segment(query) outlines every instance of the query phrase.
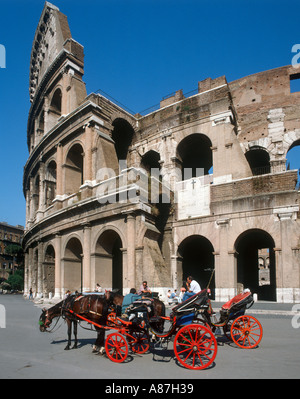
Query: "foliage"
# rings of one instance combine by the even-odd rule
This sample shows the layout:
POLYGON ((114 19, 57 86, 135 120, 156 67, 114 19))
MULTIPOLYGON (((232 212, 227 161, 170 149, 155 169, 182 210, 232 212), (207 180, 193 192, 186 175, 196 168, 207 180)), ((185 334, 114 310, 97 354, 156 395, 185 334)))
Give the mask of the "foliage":
POLYGON ((8 255, 15 256, 19 257, 22 256, 23 252, 23 250, 21 246, 16 244, 9 244, 5 249, 5 253, 8 255))
POLYGON ((24 286, 24 271, 23 269, 19 269, 15 271, 14 274, 10 274, 10 275, 7 280, 7 282, 10 286, 12 290, 16 290, 19 291, 23 290, 24 286))

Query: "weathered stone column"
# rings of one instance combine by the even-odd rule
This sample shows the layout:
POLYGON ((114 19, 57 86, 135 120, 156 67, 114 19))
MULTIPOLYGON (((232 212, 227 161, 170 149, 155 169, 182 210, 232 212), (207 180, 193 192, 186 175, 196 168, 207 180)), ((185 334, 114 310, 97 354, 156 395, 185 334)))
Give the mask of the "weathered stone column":
POLYGON ((83 285, 82 290, 83 292, 87 292, 91 291, 91 252, 90 248, 91 234, 91 229, 90 225, 85 225, 83 228, 83 285))
POLYGON ((38 264, 37 289, 37 295, 40 297, 42 297, 43 291, 43 242, 40 241, 38 244, 38 264))
POLYGON ((219 219, 215 222, 219 231, 219 246, 218 251, 214 252, 215 258, 215 284, 216 300, 221 301, 227 301, 235 295, 236 279, 235 267, 235 263, 234 252, 228 252, 228 232, 230 220, 226 218, 222 219, 219 219))
POLYGON ((135 223, 136 225, 136 218, 134 214, 128 214, 127 217, 127 262, 128 278, 127 282, 129 287, 136 287, 136 261, 135 256, 136 228, 135 223))
POLYGON ((63 148, 60 142, 57 146, 57 152, 56 159, 57 169, 56 174, 57 172, 56 181, 56 195, 59 196, 63 195, 63 178, 62 174, 63 156, 63 148))
POLYGON ((93 180, 92 171, 92 143, 94 127, 90 126, 90 123, 89 125, 85 127, 85 145, 84 166, 84 182, 89 182, 93 180))
POLYGON ((27 296, 29 292, 28 282, 29 276, 29 256, 28 252, 25 253, 25 257, 24 262, 25 262, 24 279, 24 296, 27 296))
POLYGON ((63 294, 62 292, 61 281, 61 235, 57 234, 55 237, 55 294, 54 298, 61 299, 63 294))
POLYGON ((33 248, 29 247, 28 252, 28 293, 31 287, 33 290, 32 282, 33 264, 33 248))

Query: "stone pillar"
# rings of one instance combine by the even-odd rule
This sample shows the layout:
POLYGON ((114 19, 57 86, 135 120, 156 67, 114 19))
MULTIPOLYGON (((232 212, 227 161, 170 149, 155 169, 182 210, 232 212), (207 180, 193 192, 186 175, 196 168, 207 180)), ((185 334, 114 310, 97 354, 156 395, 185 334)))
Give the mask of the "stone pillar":
POLYGON ((85 146, 84 167, 84 182, 89 182, 93 180, 92 169, 92 148, 93 134, 94 128, 90 126, 90 124, 86 126, 85 131, 85 146))
POLYGON ((34 183, 32 175, 30 178, 30 210, 29 214, 30 213, 29 217, 31 222, 33 221, 35 216, 34 211, 35 213, 34 198, 34 183))
POLYGON ((90 248, 91 242, 91 228, 88 224, 83 227, 83 272, 83 285, 82 290, 83 292, 87 292, 91 291, 91 252, 90 248))
POLYGON ((40 162, 39 175, 40 175, 39 188, 39 210, 43 211, 45 208, 45 164, 42 162, 40 162))
POLYGON ((236 261, 234 257, 235 251, 228 252, 228 241, 227 239, 230 220, 225 218, 223 219, 219 219, 215 222, 219 231, 219 250, 215 254, 215 278, 216 296, 216 300, 221 301, 227 301, 232 298, 235 294, 236 290, 235 289, 237 283, 236 280, 236 261))
POLYGON ((28 293, 30 289, 31 288, 35 288, 32 286, 33 280, 32 282, 33 265, 33 248, 29 247, 28 252, 28 293))
POLYGON ((299 210, 298 206, 292 207, 288 207, 275 209, 274 212, 277 216, 280 224, 281 240, 281 255, 279 258, 280 263, 276 267, 276 280, 277 302, 293 303, 298 295, 298 270, 299 264, 297 265, 295 270, 293 266, 293 253, 292 249, 295 232, 294 226, 297 222, 297 213, 299 210))
POLYGON ((127 217, 127 256, 128 280, 127 282, 129 287, 135 287, 136 285, 136 261, 135 256, 136 228, 135 223, 136 225, 136 219, 134 214, 128 214, 127 217))
POLYGON ((38 244, 38 263, 37 288, 37 293, 38 297, 42 297, 43 291, 43 243, 40 241, 38 244))
POLYGON ((61 196, 64 194, 63 191, 63 178, 62 173, 63 167, 62 169, 63 161, 63 148, 61 143, 60 142, 57 146, 57 151, 56 160, 57 168, 56 187, 56 194, 57 196, 61 196))
POLYGON ((26 190, 26 229, 27 231, 30 227, 30 190, 26 190))
POLYGON ((61 237, 60 235, 56 235, 55 240, 55 294, 54 298, 61 299, 63 294, 62 292, 61 281, 61 237))
POLYGON ((29 292, 28 282, 29 278, 29 255, 27 251, 24 256, 25 257, 24 261, 25 265, 24 276, 24 296, 27 296, 29 292))

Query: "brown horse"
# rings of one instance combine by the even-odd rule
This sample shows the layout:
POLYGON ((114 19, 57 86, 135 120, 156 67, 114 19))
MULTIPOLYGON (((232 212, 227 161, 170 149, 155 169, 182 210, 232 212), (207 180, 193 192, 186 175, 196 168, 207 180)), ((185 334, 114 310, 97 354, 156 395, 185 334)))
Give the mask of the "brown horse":
MULTIPOLYGON (((159 319, 154 320, 154 317, 158 317, 160 316, 165 317, 166 313, 166 310, 165 305, 163 302, 156 298, 150 298, 152 302, 153 307, 152 305, 153 312, 150 313, 150 326, 154 328, 153 329, 158 331, 161 332, 163 331, 164 323, 164 319, 159 319), (151 321, 151 317, 153 317, 153 321, 151 321)), ((117 313, 121 311, 122 304, 123 302, 124 296, 122 295, 118 292, 109 291, 105 291, 105 297, 108 302, 109 305, 114 306, 115 309, 117 313)))
MULTIPOLYGON (((43 309, 39 320, 40 330, 42 332, 48 331, 53 319, 58 317, 62 317, 66 320, 68 328, 68 343, 64 350, 69 350, 71 345, 72 324, 75 339, 72 349, 77 348, 78 343, 77 336, 77 326, 80 319, 75 316, 77 314, 98 325, 106 325, 106 323, 109 305, 106 299, 98 295, 82 295, 72 295, 47 310, 43 309)), ((95 327, 97 334, 97 338, 92 351, 103 353, 104 348, 105 330, 96 326, 95 327)))

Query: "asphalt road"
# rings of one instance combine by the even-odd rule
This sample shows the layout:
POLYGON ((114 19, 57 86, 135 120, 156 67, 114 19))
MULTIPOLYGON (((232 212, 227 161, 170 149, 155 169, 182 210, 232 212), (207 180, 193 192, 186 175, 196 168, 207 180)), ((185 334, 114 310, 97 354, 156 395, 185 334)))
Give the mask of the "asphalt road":
POLYGON ((0 379, 72 379, 91 378, 101 380, 102 389, 117 389, 115 384, 121 379, 125 379, 129 383, 135 384, 142 379, 151 382, 167 381, 173 383, 186 381, 188 383, 198 380, 207 379, 262 379, 300 379, 300 329, 292 326, 292 316, 266 314, 263 310, 256 316, 260 321, 264 330, 263 340, 258 348, 250 350, 239 349, 223 338, 219 338, 218 353, 214 363, 210 368, 200 371, 189 370, 180 366, 174 357, 171 342, 168 348, 163 351, 141 355, 128 356, 126 363, 117 364, 110 361, 107 357, 93 354, 91 347, 95 339, 95 333, 79 328, 79 348, 68 351, 63 350, 66 344, 66 325, 62 320, 53 333, 43 333, 39 331, 38 320, 42 310, 32 302, 24 299, 21 295, 0 295, 0 310, 5 309, 5 328, 0 328, 0 379))

